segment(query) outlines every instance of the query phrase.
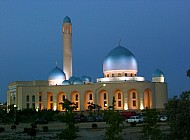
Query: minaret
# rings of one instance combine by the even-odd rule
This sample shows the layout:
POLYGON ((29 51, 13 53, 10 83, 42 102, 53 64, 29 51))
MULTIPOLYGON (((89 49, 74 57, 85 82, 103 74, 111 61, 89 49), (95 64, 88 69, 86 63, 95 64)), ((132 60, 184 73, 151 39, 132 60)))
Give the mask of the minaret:
POLYGON ((71 19, 67 16, 66 16, 63 21, 62 29, 63 39, 63 70, 66 75, 66 79, 69 79, 72 75, 72 28, 71 19))

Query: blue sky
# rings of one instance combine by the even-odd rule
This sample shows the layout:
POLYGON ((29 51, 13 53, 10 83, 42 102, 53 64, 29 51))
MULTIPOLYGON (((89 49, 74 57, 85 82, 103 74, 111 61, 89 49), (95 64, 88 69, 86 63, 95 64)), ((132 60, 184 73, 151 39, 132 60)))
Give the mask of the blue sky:
POLYGON ((5 102, 8 83, 15 81, 47 80, 49 71, 54 67, 57 59, 58 65, 62 69, 62 23, 65 16, 70 16, 73 27, 73 75, 80 76, 86 75, 92 77, 95 82, 97 77, 103 77, 102 64, 105 57, 113 48, 118 46, 120 37, 122 46, 128 48, 136 57, 138 64, 138 75, 143 76, 150 81, 152 73, 156 68, 160 68, 164 72, 168 88, 169 98, 179 94, 183 91, 190 90, 190 80, 186 76, 186 72, 190 67, 190 0, 100 0, 80 0, 58 0, 54 1, 46 0, 37 0, 29 1, 17 0, 13 1, 5 0, 1 0, 0 3, 0 102, 5 102))

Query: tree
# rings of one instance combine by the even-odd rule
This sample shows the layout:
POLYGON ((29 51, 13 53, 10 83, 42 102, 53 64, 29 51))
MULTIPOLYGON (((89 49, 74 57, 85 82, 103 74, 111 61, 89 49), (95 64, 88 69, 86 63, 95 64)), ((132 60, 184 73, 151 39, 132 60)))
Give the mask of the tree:
POLYGON ((143 135, 144 133, 143 139, 145 139, 150 140, 148 139, 155 140, 160 140, 162 138, 162 134, 158 124, 157 122, 158 120, 158 111, 157 113, 156 109, 150 109, 146 108, 145 113, 145 124, 143 126, 143 135))
POLYGON ((108 110, 105 110, 104 113, 105 118, 106 122, 107 125, 108 123, 108 127, 106 128, 105 135, 105 139, 107 140, 111 140, 122 139, 120 135, 119 137, 119 135, 122 131, 124 127, 123 125, 123 121, 122 117, 119 112, 120 111, 116 111, 114 108, 115 104, 115 99, 113 96, 113 99, 112 106, 108 107, 108 110))
POLYGON ((189 77, 190 79, 190 69, 188 69, 187 72, 187 77, 189 77))
POLYGON ((186 91, 188 92, 184 92, 178 97, 176 96, 169 100, 167 104, 165 106, 166 111, 168 115, 170 127, 171 132, 170 137, 171 139, 175 140, 179 140, 181 139, 186 140, 190 139, 190 91, 186 91))
POLYGON ((62 139, 73 140, 77 138, 77 133, 79 130, 79 129, 76 125, 75 127, 74 115, 73 110, 77 109, 76 108, 76 104, 66 99, 63 103, 59 103, 62 105, 63 109, 67 109, 66 110, 64 117, 66 124, 66 128, 59 134, 59 138, 62 139))

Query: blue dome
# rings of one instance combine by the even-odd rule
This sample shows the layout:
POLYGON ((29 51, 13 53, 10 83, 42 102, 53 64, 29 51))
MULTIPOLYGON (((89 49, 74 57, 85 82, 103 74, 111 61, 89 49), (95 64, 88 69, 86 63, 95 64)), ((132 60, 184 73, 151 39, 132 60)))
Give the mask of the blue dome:
POLYGON ((71 76, 69 79, 70 83, 73 84, 76 79, 76 77, 75 76, 71 76))
POLYGON ((159 69, 158 68, 153 72, 152 77, 164 77, 164 73, 159 69))
POLYGON ((76 79, 73 84, 76 85, 83 84, 82 80, 80 78, 76 78, 76 79))
POLYGON ((65 74, 61 69, 56 66, 56 67, 49 72, 48 80, 63 80, 64 81, 66 79, 65 74))
POLYGON ((63 21, 63 23, 71 23, 71 19, 67 16, 66 16, 63 21))
POLYGON ((71 85, 71 82, 68 80, 64 80, 62 83, 62 85, 71 85))
POLYGON ((81 81, 89 83, 87 82, 91 82, 91 81, 90 77, 84 76, 82 76, 81 79, 81 81))
POLYGON ((109 52, 109 53, 104 60, 103 65, 103 71, 116 70, 136 70, 137 72, 137 62, 135 56, 127 49, 121 46, 119 46, 115 48, 109 52))

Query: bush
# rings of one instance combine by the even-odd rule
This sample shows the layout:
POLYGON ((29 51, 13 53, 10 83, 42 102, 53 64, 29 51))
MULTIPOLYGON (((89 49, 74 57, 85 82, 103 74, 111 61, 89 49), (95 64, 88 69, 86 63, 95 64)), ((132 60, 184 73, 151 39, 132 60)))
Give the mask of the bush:
POLYGON ((97 124, 93 123, 92 126, 93 129, 97 129, 97 124))
POLYGON ((48 126, 43 126, 43 132, 47 132, 48 130, 48 126))
POLYGON ((1 127, 0 128, 0 133, 3 132, 4 132, 5 128, 1 127))
POLYGON ((28 133, 29 128, 24 128, 23 133, 28 133))

